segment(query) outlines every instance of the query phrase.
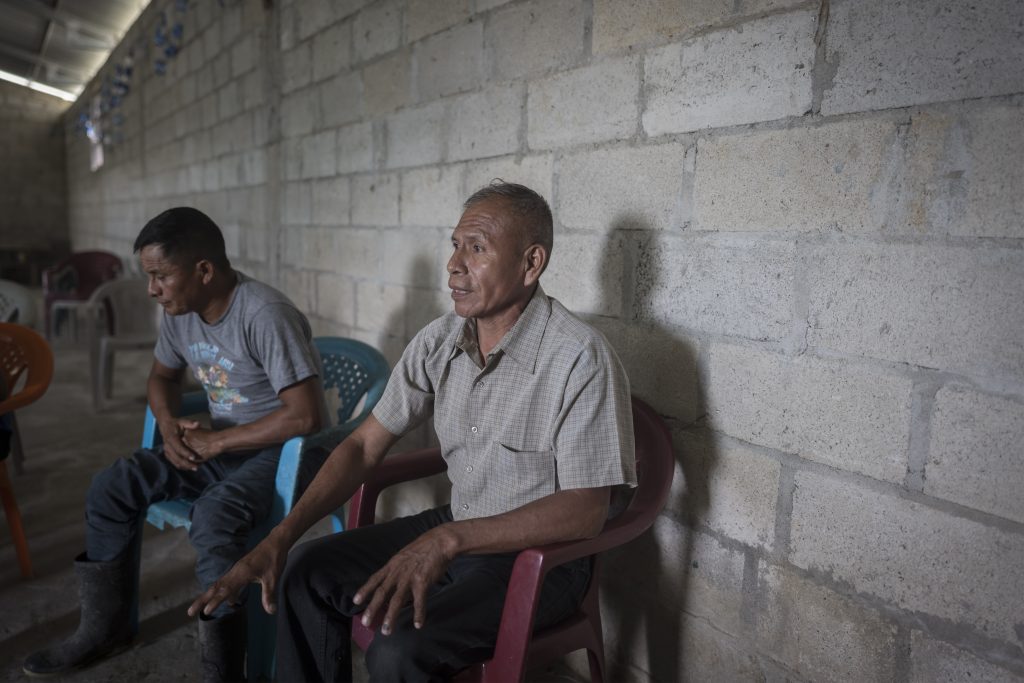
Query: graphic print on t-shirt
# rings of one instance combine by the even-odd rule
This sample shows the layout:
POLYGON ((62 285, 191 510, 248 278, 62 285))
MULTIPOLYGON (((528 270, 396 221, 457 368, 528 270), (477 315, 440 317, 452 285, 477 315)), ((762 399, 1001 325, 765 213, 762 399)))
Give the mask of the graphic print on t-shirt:
POLYGON ((188 349, 191 361, 190 365, 196 378, 203 386, 209 396, 210 402, 218 413, 230 413, 234 404, 248 403, 249 399, 241 395, 237 388, 231 388, 230 373, 234 366, 234 362, 220 355, 220 347, 203 342, 189 345, 188 349))

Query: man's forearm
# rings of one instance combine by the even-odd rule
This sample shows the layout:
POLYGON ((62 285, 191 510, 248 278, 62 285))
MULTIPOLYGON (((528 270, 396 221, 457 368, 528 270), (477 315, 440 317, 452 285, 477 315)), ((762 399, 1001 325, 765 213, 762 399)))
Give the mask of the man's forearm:
POLYGON ((181 383, 155 374, 151 373, 147 383, 147 400, 158 424, 177 418, 181 403, 181 383))
POLYGON ((262 449, 281 444, 294 436, 302 436, 320 430, 320 421, 315 413, 300 413, 283 406, 255 421, 217 431, 215 436, 218 446, 218 452, 223 453, 262 449))
POLYGON ((278 542, 289 548, 314 524, 333 512, 347 501, 365 480, 368 474, 376 465, 377 460, 368 455, 364 444, 357 433, 344 440, 330 455, 290 513, 270 533, 278 542))
POLYGON ((504 514, 449 523, 436 529, 448 555, 452 557, 465 554, 512 552, 535 546, 594 537, 602 529, 608 513, 609 491, 607 487, 588 489, 577 489, 560 491, 504 514))

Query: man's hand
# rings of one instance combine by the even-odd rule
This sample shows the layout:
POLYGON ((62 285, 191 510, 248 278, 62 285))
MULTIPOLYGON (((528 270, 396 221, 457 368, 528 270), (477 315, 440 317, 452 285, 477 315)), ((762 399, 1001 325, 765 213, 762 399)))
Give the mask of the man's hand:
POLYGON ((259 583, 262 587, 262 606, 268 614, 276 614, 276 587, 287 558, 287 548, 280 548, 272 534, 254 548, 193 602, 188 609, 188 615, 193 618, 201 612, 209 616, 221 603, 237 604, 242 590, 250 583, 259 583))
POLYGON ((187 430, 199 427, 199 423, 193 420, 179 419, 172 419, 158 425, 163 439, 163 454, 171 464, 178 469, 195 471, 202 461, 191 447, 184 441, 183 437, 187 430))
POLYGON ((196 464, 207 461, 222 454, 224 450, 217 432, 203 428, 197 421, 181 421, 184 425, 184 430, 181 441, 195 454, 193 460, 196 464))
POLYGON ((373 624, 374 616, 387 602, 387 606, 381 627, 381 633, 388 636, 400 609, 412 599, 415 628, 420 629, 425 622, 427 590, 443 576, 454 556, 447 549, 453 547, 442 525, 430 530, 405 547, 367 581, 352 599, 358 605, 370 600, 361 618, 364 627, 373 624))

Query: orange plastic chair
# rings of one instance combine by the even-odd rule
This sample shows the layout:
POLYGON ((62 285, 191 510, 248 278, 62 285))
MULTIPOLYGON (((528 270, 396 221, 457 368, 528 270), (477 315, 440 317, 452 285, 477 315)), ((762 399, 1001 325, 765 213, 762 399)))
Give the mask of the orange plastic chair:
MULTIPOLYGON (((523 681, 526 671, 580 649, 587 650, 592 683, 599 683, 605 679, 605 664, 599 598, 600 553, 633 540, 650 527, 665 505, 674 473, 674 459, 669 431, 663 420, 646 404, 634 397, 632 401, 638 484, 626 509, 608 522, 600 534, 594 538, 526 549, 520 552, 513 567, 504 605, 493 658, 461 672, 454 680, 500 683, 523 681), (593 567, 591 581, 576 613, 560 623, 536 632, 533 627, 540 590, 547 572, 554 567, 576 559, 592 556, 593 567)), ((421 478, 444 471, 445 464, 437 447, 388 456, 350 500, 348 529, 354 529, 373 524, 378 495, 384 488, 400 482, 421 478)), ((378 623, 366 628, 357 617, 352 622, 352 639, 364 652, 373 640, 378 623)))
MULTIPOLYGON (((52 351, 44 339, 30 328, 10 323, 0 323, 0 396, 5 397, 0 403, 0 415, 12 414, 16 410, 34 402, 44 394, 52 380, 54 364, 52 351), (15 389, 26 371, 25 384, 19 389, 15 389)), ((8 475, 5 460, 0 460, 0 493, 23 577, 28 578, 32 576, 31 560, 20 514, 8 475)), ((21 450, 21 441, 16 422, 12 420, 12 450, 21 450)))

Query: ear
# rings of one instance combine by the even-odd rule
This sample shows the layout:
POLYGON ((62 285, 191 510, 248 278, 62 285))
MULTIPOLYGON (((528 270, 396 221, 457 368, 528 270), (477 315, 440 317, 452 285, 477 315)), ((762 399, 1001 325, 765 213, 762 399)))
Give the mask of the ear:
POLYGON ((542 246, 538 244, 534 244, 526 249, 524 263, 525 267, 524 282, 525 286, 530 286, 537 282, 545 269, 547 264, 548 256, 546 249, 542 246))
POLYGON ((197 262, 195 267, 197 272, 201 275, 201 280, 204 285, 208 284, 212 281, 215 274, 215 268, 210 260, 202 259, 197 262))

